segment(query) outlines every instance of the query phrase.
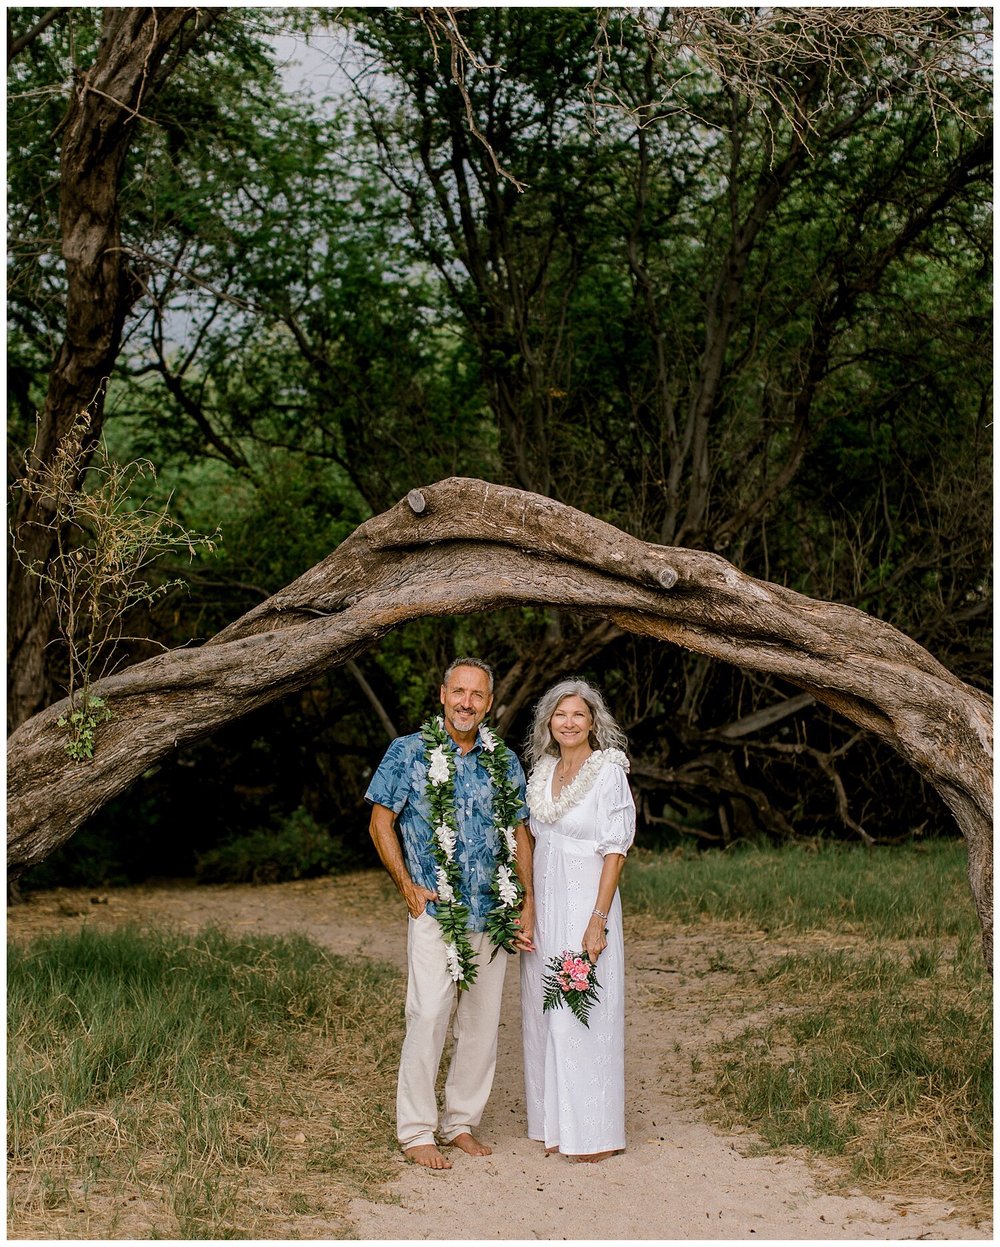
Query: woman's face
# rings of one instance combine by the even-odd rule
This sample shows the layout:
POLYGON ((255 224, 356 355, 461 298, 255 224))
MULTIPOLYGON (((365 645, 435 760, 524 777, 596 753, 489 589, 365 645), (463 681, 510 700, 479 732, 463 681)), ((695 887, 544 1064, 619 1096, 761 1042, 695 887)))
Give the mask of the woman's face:
POLYGON ((571 749, 587 742, 594 722, 592 713, 586 702, 578 695, 568 695, 559 702, 549 722, 550 733, 560 749, 571 749))

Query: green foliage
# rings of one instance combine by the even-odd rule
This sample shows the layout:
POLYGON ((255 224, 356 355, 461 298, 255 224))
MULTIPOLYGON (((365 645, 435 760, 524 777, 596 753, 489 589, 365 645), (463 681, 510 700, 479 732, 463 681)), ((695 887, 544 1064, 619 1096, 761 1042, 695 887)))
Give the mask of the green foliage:
POLYGON ((113 718, 113 713, 102 698, 92 695, 82 695, 77 705, 67 714, 61 715, 57 720, 57 726, 69 729, 69 738, 65 746, 67 754, 74 760, 80 762, 93 758, 96 732, 99 725, 113 718))
POLYGON ((71 732, 66 752, 77 762, 93 758, 97 728, 114 715, 90 687, 121 658, 118 648, 127 618, 137 606, 149 606, 182 581, 153 581, 151 569, 166 553, 184 552, 190 561, 199 550, 214 550, 213 538, 188 532, 168 515, 168 499, 161 504, 139 494, 156 474, 152 464, 138 459, 124 464, 112 461, 103 442, 91 447, 91 412, 80 412, 67 434, 60 439, 50 460, 42 462, 34 452, 27 454, 23 474, 14 487, 40 505, 41 519, 22 526, 15 536, 12 551, 38 583, 38 591, 53 602, 57 630, 65 648, 70 711, 56 721, 71 732), (30 558, 34 528, 51 535, 52 552, 47 561, 30 558))
POLYGON ((328 829, 320 826, 306 810, 299 808, 284 818, 276 819, 273 827, 261 827, 231 838, 219 846, 197 855, 195 874, 200 883, 271 883, 337 873, 355 863, 351 854, 342 841, 334 837, 328 829))
MULTIPOLYGON (((990 477, 990 70, 981 11, 950 10, 931 21, 901 9, 886 27, 875 10, 811 11, 800 32, 767 11, 624 11, 485 8, 462 11, 466 102, 443 46, 437 58, 417 10, 231 10, 194 44, 138 125, 122 189, 123 234, 146 292, 109 390, 108 440, 117 456, 155 461, 182 522, 224 536, 214 560, 158 602, 150 642, 174 646, 206 637, 317 562, 360 522, 419 485, 454 473, 514 484, 563 500, 649 540, 718 550, 750 573, 876 613, 914 636, 964 679, 987 688, 991 680, 990 477), (282 72, 275 34, 318 35, 358 68, 351 80, 282 72), (818 70, 815 55, 836 47, 833 66, 818 70)), ((415 623, 379 639, 365 670, 399 730, 413 730, 435 703, 439 670, 460 650, 482 653, 513 679, 508 739, 523 739, 530 703, 558 676, 582 673, 607 689, 636 755, 673 780, 647 790, 648 842, 695 834, 703 841, 856 835, 853 823, 886 840, 944 832, 951 818, 912 770, 817 706, 737 744, 721 744, 716 728, 789 695, 780 682, 600 628, 590 617, 538 608, 415 623), (847 794, 844 813, 825 762, 847 794)), ((60 117, 99 36, 99 11, 67 8, 10 67, 10 446, 23 454, 65 326, 57 220, 60 117)), ((273 808, 353 809, 386 741, 350 677, 335 673, 276 712, 226 734, 230 756, 195 751, 199 784, 217 798, 241 778, 239 759, 263 748, 277 759, 273 808), (279 746, 263 737, 294 726, 279 746)))
POLYGON ((146 869, 134 869, 129 852, 137 847, 134 831, 137 824, 145 825, 146 809, 144 805, 133 804, 126 824, 133 833, 131 837, 121 827, 98 820, 87 823, 62 846, 18 879, 18 888, 23 893, 62 886, 73 888, 102 888, 108 886, 121 886, 143 879, 154 871, 146 869))
MULTIPOLYGON (((142 1190, 151 1224, 165 1237, 257 1237, 258 1198, 252 1187, 277 1172, 287 1118, 310 1114, 316 1099, 314 1048, 323 1045, 323 1068, 329 1068, 329 1047, 337 1052, 337 1068, 348 1083, 364 1077, 368 1112, 355 1143, 387 1159, 394 1148, 390 1122, 393 1071, 389 1051, 401 1031, 394 972, 367 961, 331 957, 305 938, 235 938, 210 930, 196 936, 130 929, 102 932, 84 928, 75 934, 43 937, 7 949, 10 1075, 6 1083, 11 1164, 35 1175, 30 1190, 9 1191, 12 1225, 28 1216, 40 1193, 51 1216, 65 1217, 91 1197, 121 1209, 142 1190)), ((345 1158, 327 1142, 315 1149, 314 1162, 341 1181, 345 1158)), ((347 1087, 335 1107, 350 1113, 347 1087)))

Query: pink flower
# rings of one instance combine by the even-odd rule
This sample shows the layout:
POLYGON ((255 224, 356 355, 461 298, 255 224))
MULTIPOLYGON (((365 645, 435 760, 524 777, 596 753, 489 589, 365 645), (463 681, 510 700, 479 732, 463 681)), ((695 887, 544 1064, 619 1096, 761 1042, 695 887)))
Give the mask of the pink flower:
POLYGON ((544 992, 543 1011, 565 1005, 580 1022, 587 1026, 589 1009, 597 1002, 600 985, 597 978, 596 968, 585 951, 580 952, 564 949, 560 954, 551 958, 547 964, 548 974, 543 981, 544 992))

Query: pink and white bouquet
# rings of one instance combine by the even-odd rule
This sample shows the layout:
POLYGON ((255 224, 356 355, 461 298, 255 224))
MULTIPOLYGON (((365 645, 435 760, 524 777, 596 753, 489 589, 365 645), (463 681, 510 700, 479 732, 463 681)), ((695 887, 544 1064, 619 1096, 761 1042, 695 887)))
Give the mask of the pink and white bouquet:
POLYGON ((543 978, 543 1012, 555 1008, 564 1006, 569 1008, 576 1018, 589 1027, 588 1015, 591 1008, 597 1001, 600 985, 596 976, 596 968, 585 951, 577 953, 566 950, 547 961, 548 973, 543 978))

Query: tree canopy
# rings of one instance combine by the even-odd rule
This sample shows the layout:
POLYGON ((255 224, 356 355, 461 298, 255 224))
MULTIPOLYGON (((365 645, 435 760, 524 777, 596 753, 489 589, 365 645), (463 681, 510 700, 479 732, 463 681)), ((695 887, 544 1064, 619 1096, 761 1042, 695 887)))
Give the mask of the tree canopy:
MULTIPOLYGON (((9 10, 9 463, 15 480, 31 447, 42 470, 82 406, 90 410, 93 454, 156 463, 159 489, 182 525, 222 535, 219 550, 185 568, 163 560, 162 580, 187 579, 134 616, 108 662, 123 668, 166 648, 203 641, 289 583, 414 487, 457 474, 521 488, 575 507, 643 541, 720 554, 750 576, 862 610, 901 629, 975 690, 990 688, 990 315, 992 142, 989 14, 979 9, 838 9, 108 10, 9 10), (104 222, 81 253, 77 222, 104 222)), ((544 602, 412 623, 297 691, 162 760, 79 834, 104 871, 190 869, 196 855, 229 835, 304 811, 354 841, 367 777, 390 733, 419 723, 449 657, 471 649, 497 665, 499 728, 517 742, 534 699, 557 677, 581 672, 601 684, 630 738, 644 836, 725 844, 744 837, 843 836, 884 843, 949 829, 945 807, 894 751, 778 675, 628 632, 608 617, 544 602), (167 829, 175 852, 169 867, 151 847, 167 829), (139 821, 145 832, 126 849, 120 829, 139 821)), ((11 727, 62 696, 66 661, 29 564, 51 557, 23 491, 16 495, 13 539, 29 552, 9 562, 11 727)))

